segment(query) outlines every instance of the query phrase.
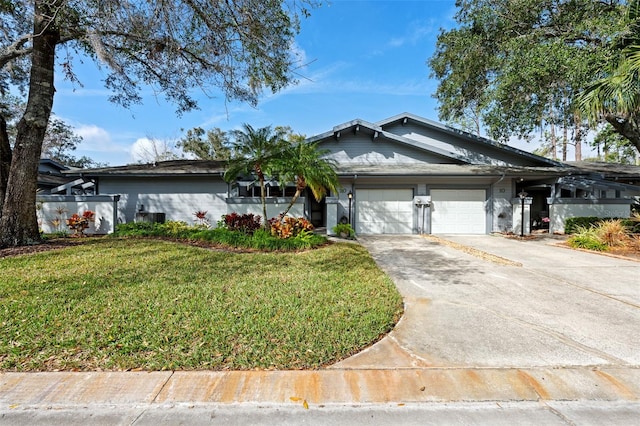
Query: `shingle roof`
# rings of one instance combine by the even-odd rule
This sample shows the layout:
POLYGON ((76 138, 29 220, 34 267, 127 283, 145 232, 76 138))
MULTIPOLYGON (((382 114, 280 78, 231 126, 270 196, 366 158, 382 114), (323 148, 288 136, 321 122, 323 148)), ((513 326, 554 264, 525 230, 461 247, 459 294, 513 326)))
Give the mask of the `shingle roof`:
POLYGON ((116 176, 120 175, 127 176, 156 176, 179 175, 203 175, 222 174, 225 170, 226 162, 222 161, 206 160, 192 160, 184 159, 180 160, 165 161, 145 164, 134 164, 122 166, 99 168, 65 172, 65 174, 80 175, 87 177, 100 176, 116 176))
POLYGON ((377 165, 337 165, 337 171, 339 175, 349 175, 356 174, 360 176, 472 176, 532 176, 536 175, 555 176, 562 176, 567 174, 573 168, 561 167, 537 167, 515 166, 485 165, 457 164, 427 164, 411 163, 413 164, 377 165))
POLYGON ((582 161, 578 162, 569 162, 568 164, 585 171, 599 174, 604 178, 608 178, 612 179, 619 178, 635 180, 640 180, 640 166, 613 163, 597 162, 582 161))

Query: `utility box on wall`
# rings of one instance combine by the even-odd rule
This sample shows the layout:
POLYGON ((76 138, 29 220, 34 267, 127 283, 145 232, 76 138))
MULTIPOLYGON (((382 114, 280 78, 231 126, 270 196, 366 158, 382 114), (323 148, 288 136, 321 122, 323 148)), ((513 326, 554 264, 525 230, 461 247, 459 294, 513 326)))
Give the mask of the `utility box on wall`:
POLYGON ((154 223, 164 223, 166 219, 166 214, 158 212, 152 212, 138 211, 135 216, 135 222, 137 223, 141 222, 154 223))
POLYGON ((420 196, 414 196, 413 202, 417 209, 417 234, 427 234, 431 233, 430 216, 431 196, 425 195, 420 196))

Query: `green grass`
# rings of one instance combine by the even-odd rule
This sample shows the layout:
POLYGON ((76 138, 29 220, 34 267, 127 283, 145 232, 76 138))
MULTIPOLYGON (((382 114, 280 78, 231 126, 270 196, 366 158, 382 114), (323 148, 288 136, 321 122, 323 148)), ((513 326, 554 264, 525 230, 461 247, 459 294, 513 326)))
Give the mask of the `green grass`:
POLYGON ((80 370, 253 369, 288 369, 317 368, 348 356, 371 344, 392 328, 402 312, 401 298, 392 283, 377 267, 366 251, 358 245, 334 244, 301 253, 233 253, 209 250, 166 241, 105 238, 90 239, 78 246, 31 255, 0 259, 0 371, 80 370))

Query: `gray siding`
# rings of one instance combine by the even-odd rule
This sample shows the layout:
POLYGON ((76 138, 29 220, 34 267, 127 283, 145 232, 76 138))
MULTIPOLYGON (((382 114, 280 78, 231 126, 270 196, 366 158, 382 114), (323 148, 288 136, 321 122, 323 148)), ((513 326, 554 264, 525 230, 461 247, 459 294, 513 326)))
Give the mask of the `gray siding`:
POLYGON ((425 143, 443 150, 455 153, 466 158, 470 162, 474 164, 506 165, 521 166, 531 165, 531 161, 518 155, 493 146, 460 138, 443 132, 416 124, 408 123, 404 125, 398 123, 391 125, 385 126, 384 130, 394 134, 425 143))
POLYGON ((320 148, 331 150, 331 156, 341 165, 383 165, 406 164, 420 164, 424 163, 435 164, 454 162, 445 158, 392 141, 383 137, 373 139, 371 134, 359 131, 356 135, 351 132, 344 132, 339 139, 324 140, 320 148))

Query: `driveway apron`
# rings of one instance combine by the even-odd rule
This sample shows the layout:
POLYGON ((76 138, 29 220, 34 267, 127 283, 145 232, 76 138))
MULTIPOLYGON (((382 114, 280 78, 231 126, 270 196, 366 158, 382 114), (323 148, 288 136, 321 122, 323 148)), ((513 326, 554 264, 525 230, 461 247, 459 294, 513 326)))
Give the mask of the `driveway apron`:
POLYGON ((367 350, 337 364, 335 368, 414 367, 463 368, 607 367, 636 368, 640 363, 640 263, 566 249, 537 241, 518 241, 492 236, 442 236, 447 240, 510 260, 510 264, 497 263, 420 236, 368 236, 359 238, 378 264, 395 282, 405 301, 405 315, 389 336, 367 350))

